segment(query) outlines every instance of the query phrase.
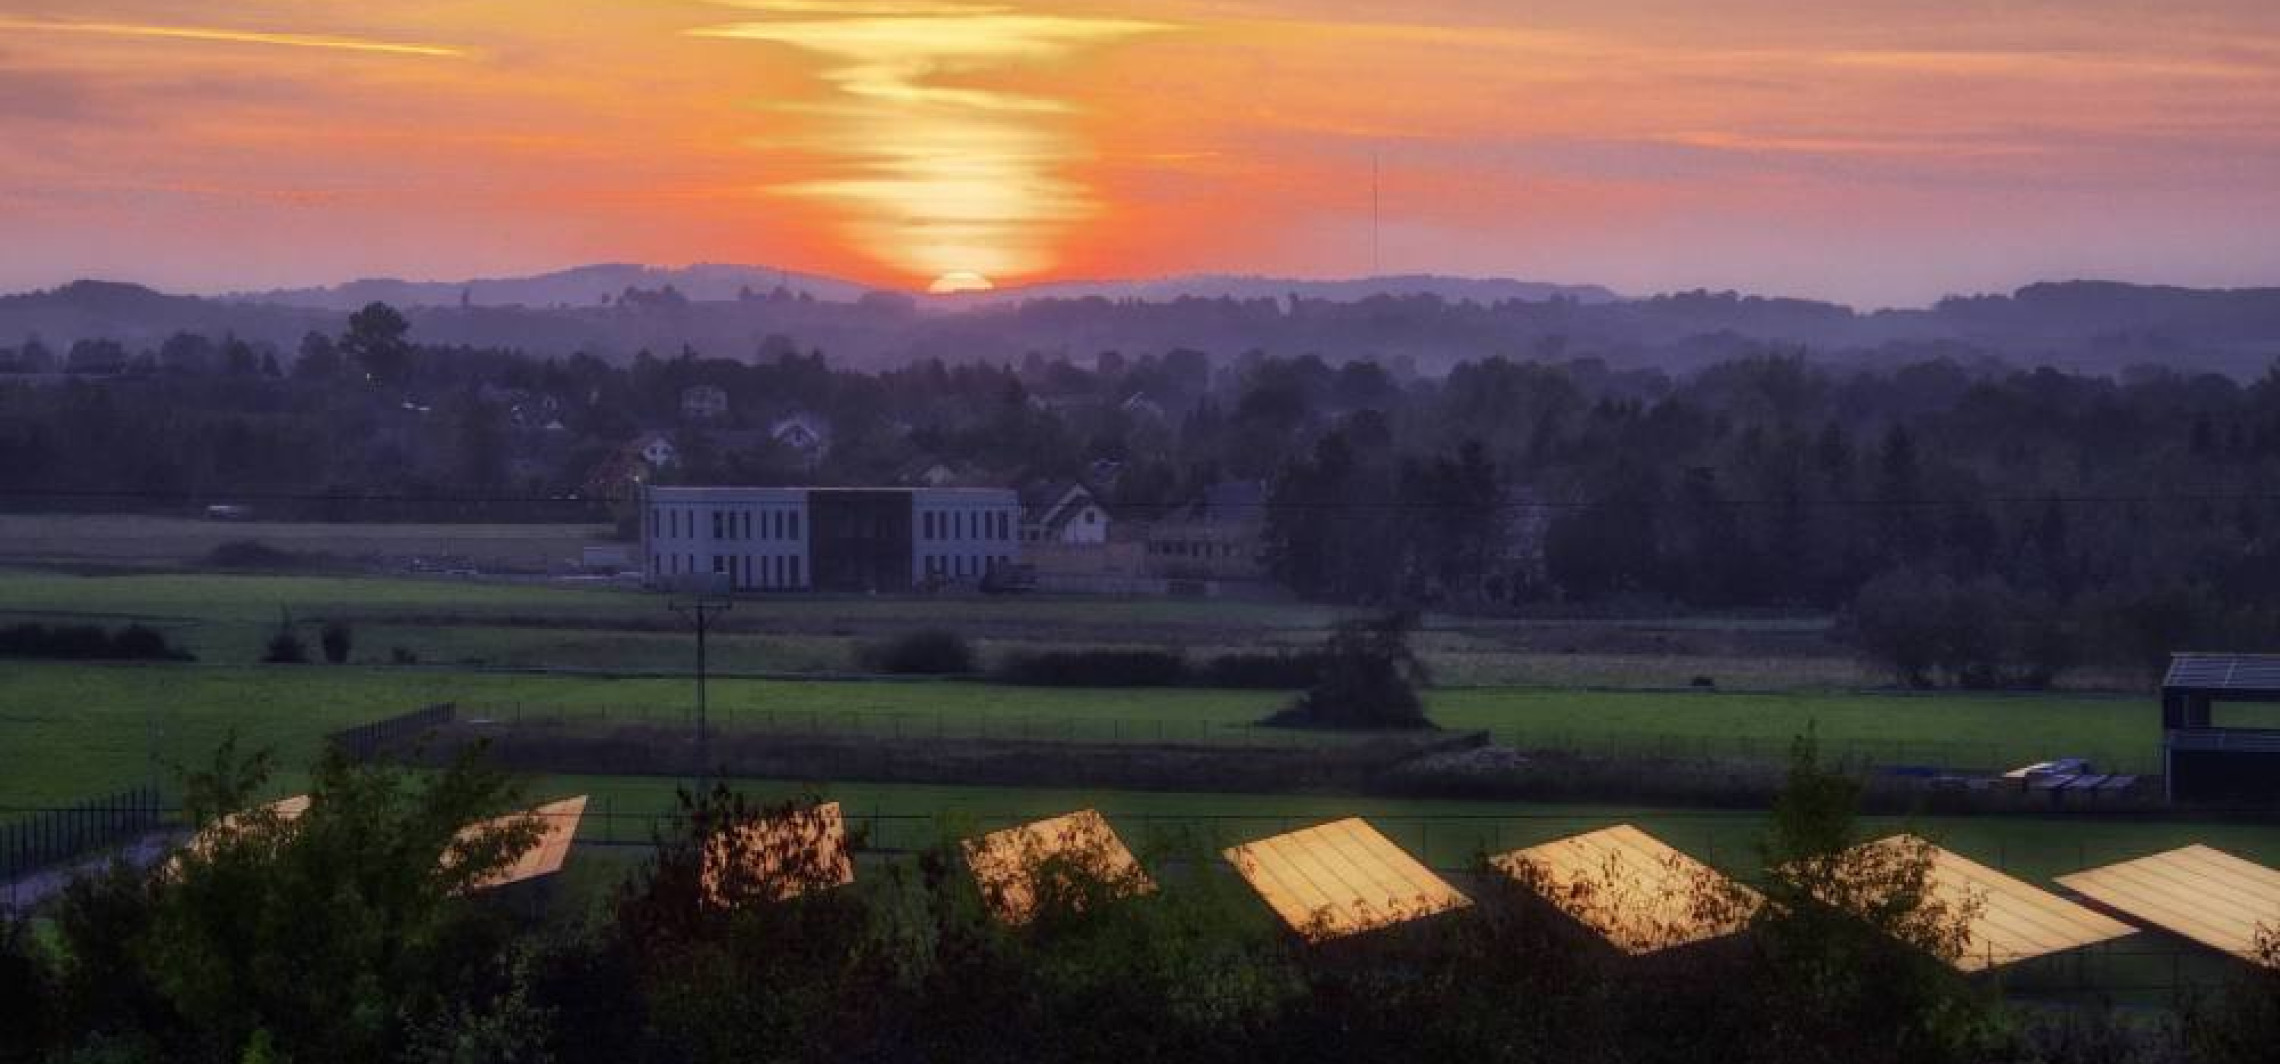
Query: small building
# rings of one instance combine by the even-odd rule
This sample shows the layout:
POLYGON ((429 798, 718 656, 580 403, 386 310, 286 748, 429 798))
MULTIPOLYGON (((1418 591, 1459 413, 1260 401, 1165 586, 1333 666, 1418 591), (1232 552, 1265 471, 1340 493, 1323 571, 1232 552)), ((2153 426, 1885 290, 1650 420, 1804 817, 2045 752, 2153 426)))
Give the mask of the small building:
POLYGON ((1010 489, 918 488, 648 487, 643 491, 641 524, 645 576, 655 586, 696 574, 723 574, 737 590, 813 590, 855 592, 896 592, 939 587, 978 587, 1013 575, 1021 560, 1019 499, 1010 489))
POLYGON ((1176 580, 1256 580, 1265 576, 1261 556, 1267 495, 1264 483, 1256 481, 1230 481, 1216 484, 1154 524, 1147 532, 1147 568, 1150 574, 1176 580))
POLYGON ((770 436, 778 443, 800 454, 812 465, 821 461, 829 452, 831 433, 828 423, 814 415, 801 413, 777 420, 770 428, 770 436))
POLYGON ((1098 546, 1109 541, 1111 519, 1108 511, 1088 487, 1072 481, 1048 481, 1032 485, 1022 496, 1024 510, 1022 538, 1025 543, 1071 546, 1098 546))
POLYGON ((2280 703, 2280 655, 2175 653, 2162 685, 2164 772, 2168 796, 2172 801, 2269 804, 2280 800, 2280 729, 2224 725, 2219 708, 2225 703, 2280 703))
POLYGON ((701 384, 685 388, 680 394, 680 413, 683 420, 702 422, 716 421, 726 418, 730 412, 730 398, 727 390, 715 385, 701 384))
POLYGON ((649 433, 638 437, 628 445, 628 452, 643 463, 652 471, 660 471, 671 468, 678 463, 679 453, 672 441, 662 433, 649 433))

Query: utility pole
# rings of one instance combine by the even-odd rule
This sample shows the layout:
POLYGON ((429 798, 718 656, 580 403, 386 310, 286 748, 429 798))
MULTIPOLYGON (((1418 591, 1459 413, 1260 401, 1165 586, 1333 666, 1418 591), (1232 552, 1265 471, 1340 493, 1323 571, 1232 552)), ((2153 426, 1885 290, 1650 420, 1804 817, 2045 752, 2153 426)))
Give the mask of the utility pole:
POLYGON ((692 580, 688 587, 688 597, 669 601, 669 608, 693 622, 697 638, 697 661, 696 676, 697 698, 696 733, 696 792, 700 800, 707 789, 711 763, 707 695, 709 627, 715 615, 732 609, 734 603, 723 587, 692 580))
POLYGON ((1375 278, 1381 274, 1381 193, 1379 152, 1373 148, 1372 159, 1371 194, 1372 206, 1371 251, 1371 276, 1375 278))

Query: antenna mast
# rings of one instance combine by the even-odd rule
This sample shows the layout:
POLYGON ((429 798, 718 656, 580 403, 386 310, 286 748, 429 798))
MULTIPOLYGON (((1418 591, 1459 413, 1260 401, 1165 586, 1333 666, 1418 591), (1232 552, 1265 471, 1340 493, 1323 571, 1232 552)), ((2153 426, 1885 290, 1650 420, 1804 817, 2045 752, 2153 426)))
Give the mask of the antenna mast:
POLYGON ((1381 271, 1380 251, 1381 247, 1381 195, 1379 151, 1373 147, 1371 189, 1372 211, 1371 254, 1371 275, 1374 279, 1381 271))

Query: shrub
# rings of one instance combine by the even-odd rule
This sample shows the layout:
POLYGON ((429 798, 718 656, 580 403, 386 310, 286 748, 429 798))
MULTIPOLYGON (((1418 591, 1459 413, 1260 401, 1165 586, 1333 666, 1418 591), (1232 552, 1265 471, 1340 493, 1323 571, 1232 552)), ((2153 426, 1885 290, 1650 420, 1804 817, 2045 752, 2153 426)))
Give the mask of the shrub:
POLYGON ((38 623, 23 623, 0 629, 0 657, 18 657, 72 660, 97 659, 195 661, 194 655, 168 642, 160 631, 140 624, 127 625, 114 634, 96 625, 49 625, 38 623))
POLYGON ((353 637, 351 628, 346 623, 338 621, 329 621, 323 626, 320 637, 320 644, 327 663, 340 664, 347 662, 352 646, 353 637))
POLYGON ((266 644, 262 662, 274 664, 304 664, 308 662, 306 646, 296 633, 287 628, 276 632, 266 644))
POLYGON ((945 629, 921 629, 866 646, 859 656, 861 663, 874 672, 901 675, 944 675, 967 674, 976 671, 976 656, 971 646, 963 636, 945 629))
POLYGON ((1324 653, 1317 651, 1221 654, 1210 659, 1198 670, 1198 682, 1207 687, 1281 690, 1304 690, 1320 682, 1324 668, 1324 653))
POLYGON ((390 660, 391 664, 402 666, 416 665, 419 661, 419 655, 414 651, 404 646, 395 646, 390 649, 390 660))
POLYGON ((1414 616, 1402 612, 1377 619, 1344 621, 1334 630, 1321 653, 1321 675, 1291 707, 1268 718, 1269 725, 1363 729, 1404 729, 1431 728, 1414 686, 1428 680, 1425 667, 1408 644, 1408 634, 1414 623, 1414 616))
POLYGON ((205 559, 207 564, 218 568, 241 569, 273 569, 290 568, 301 564, 306 560, 299 555, 273 547, 259 540, 242 539, 223 542, 211 549, 205 559))
POLYGON ((1073 651, 1055 651, 1008 656, 997 669, 998 677, 1008 683, 1041 686, 1105 687, 1144 687, 1177 685, 1187 680, 1190 672, 1183 656, 1173 651, 1092 649, 1073 651))

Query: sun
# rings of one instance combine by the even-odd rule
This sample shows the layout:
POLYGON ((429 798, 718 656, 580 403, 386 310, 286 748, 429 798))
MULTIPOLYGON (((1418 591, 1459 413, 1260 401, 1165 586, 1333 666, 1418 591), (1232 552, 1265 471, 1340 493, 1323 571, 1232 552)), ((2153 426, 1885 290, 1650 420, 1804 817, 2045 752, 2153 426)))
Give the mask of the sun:
POLYGON ((990 291, 995 288, 994 282, 981 274, 969 271, 954 271, 937 277, 928 288, 931 294, 949 294, 990 291))

